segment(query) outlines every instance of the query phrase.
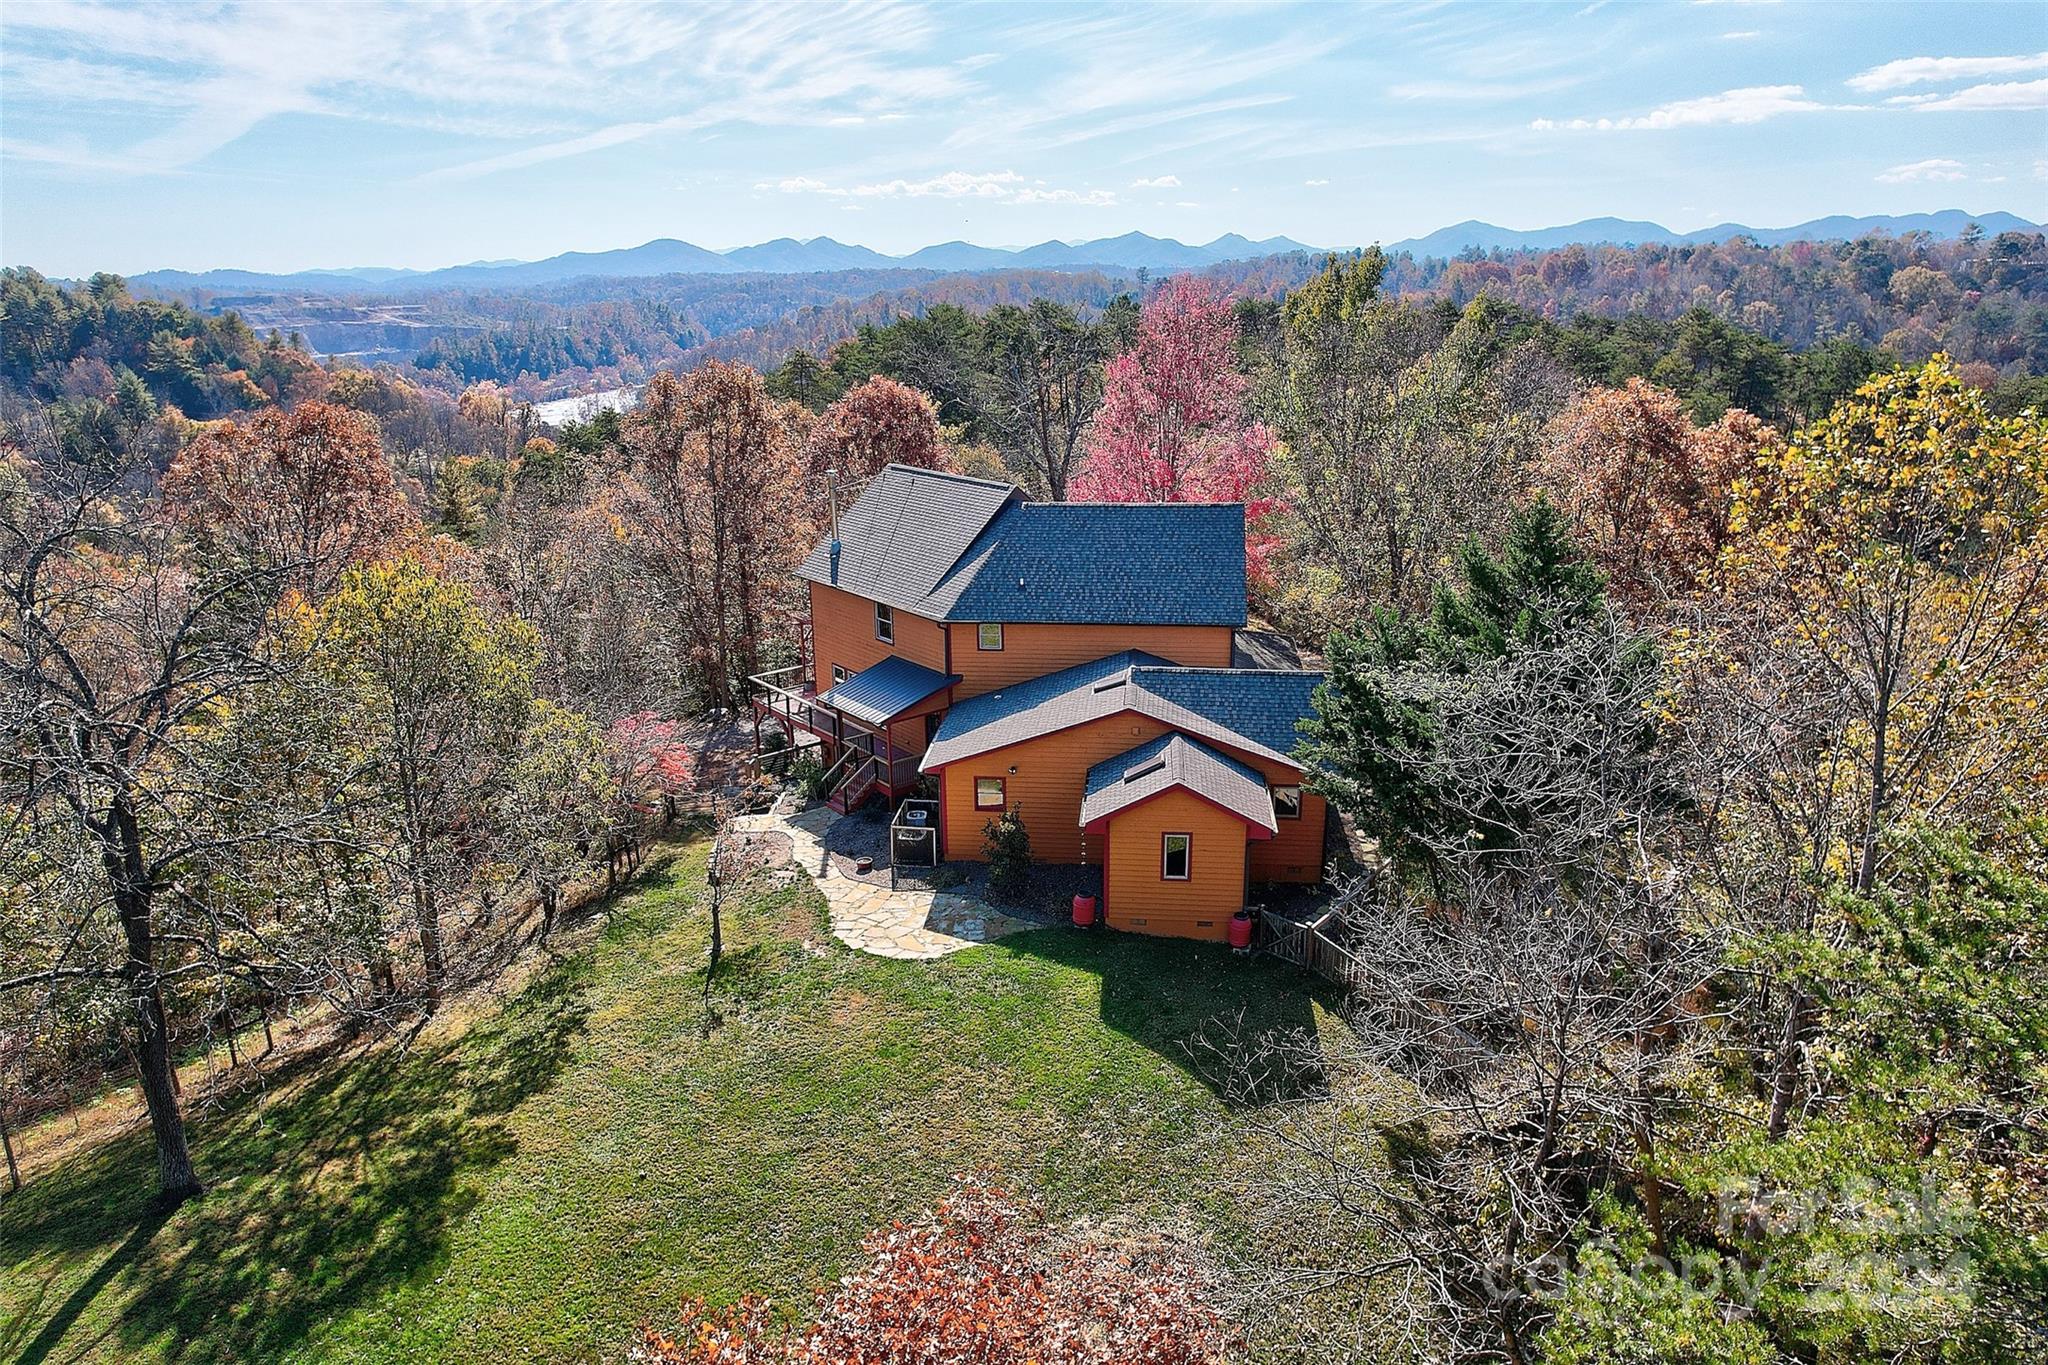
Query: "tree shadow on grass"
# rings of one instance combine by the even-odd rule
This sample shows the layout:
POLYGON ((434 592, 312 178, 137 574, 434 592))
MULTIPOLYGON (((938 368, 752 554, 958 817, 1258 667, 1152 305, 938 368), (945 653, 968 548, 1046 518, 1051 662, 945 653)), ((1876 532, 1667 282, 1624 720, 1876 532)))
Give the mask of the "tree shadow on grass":
POLYGON ((129 1136, 65 1165, 12 1200, 0 1225, 0 1265, 16 1265, 41 1252, 83 1258, 99 1246, 112 1248, 45 1321, 34 1322, 50 1292, 0 1329, 0 1352, 17 1350, 25 1363, 75 1353, 80 1343, 67 1340, 110 1289, 124 1300, 87 1324, 132 1352, 150 1350, 174 1361, 271 1359, 292 1350, 320 1326, 420 1272, 442 1254, 446 1232, 476 1202, 461 1178, 493 1166, 517 1150, 506 1116, 558 1076, 587 1020, 590 962, 579 957, 551 966, 492 1018, 459 1039, 402 1050, 386 1045, 345 1057, 296 1059, 272 1075, 269 1104, 246 1094, 195 1118, 195 1156, 212 1189, 168 1218, 142 1214, 155 1162, 146 1132, 129 1136))
MULTIPOLYGON (((1100 1018, 1106 1027, 1145 1046, 1226 1100, 1244 1099, 1225 1077, 1221 1050, 1276 1032, 1297 1032, 1312 1040, 1317 1035, 1315 1006, 1334 1012, 1341 1008, 1341 990, 1323 979, 1271 958, 1236 955, 1222 945, 1096 929, 1084 931, 1062 927, 1016 933, 1000 941, 1002 948, 1094 975, 1100 979, 1100 1018)), ((1254 1098, 1260 1102, 1320 1092, 1324 1079, 1316 1069, 1294 1067, 1285 1075, 1274 1075, 1254 1098)))

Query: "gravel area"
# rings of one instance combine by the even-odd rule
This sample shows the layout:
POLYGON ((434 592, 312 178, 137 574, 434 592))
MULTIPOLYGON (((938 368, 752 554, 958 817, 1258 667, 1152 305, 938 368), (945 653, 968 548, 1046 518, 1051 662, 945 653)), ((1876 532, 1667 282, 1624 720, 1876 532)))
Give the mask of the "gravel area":
POLYGON ((839 819, 826 830, 822 843, 840 875, 867 883, 885 886, 890 884, 889 827, 890 812, 879 802, 870 802, 839 819), (856 870, 858 859, 864 856, 873 859, 873 869, 865 874, 856 870))

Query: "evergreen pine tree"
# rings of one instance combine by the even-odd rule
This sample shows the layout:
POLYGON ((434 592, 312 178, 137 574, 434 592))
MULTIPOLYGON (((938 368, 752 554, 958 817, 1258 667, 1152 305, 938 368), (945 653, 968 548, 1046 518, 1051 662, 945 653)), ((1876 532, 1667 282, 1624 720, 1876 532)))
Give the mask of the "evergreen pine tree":
POLYGON ((464 540, 474 539, 484 528, 484 518, 478 490, 468 472, 449 465, 443 468, 436 486, 434 503, 438 519, 445 530, 464 540))

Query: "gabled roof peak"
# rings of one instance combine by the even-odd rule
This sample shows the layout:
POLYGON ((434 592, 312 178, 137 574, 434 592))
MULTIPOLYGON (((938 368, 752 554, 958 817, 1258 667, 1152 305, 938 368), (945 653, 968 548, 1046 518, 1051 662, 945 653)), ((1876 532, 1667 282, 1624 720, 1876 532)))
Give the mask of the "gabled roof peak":
POLYGON ((839 553, 826 541, 813 550, 800 575, 938 621, 1073 624, 1242 626, 1247 618, 1243 504, 1174 503, 1045 503, 1028 501, 1013 483, 890 463, 840 516, 839 553))
POLYGON ((1134 711, 1172 728, 1237 750, 1295 765, 1296 724, 1313 712, 1312 695, 1324 675, 1297 671, 1186 667, 1131 649, 961 701, 952 706, 928 748, 921 768, 926 771, 978 754, 1125 711, 1134 711))
POLYGON ((1091 767, 1086 776, 1079 821, 1086 830, 1098 832, 1115 814, 1179 788, 1190 792, 1244 821, 1254 838, 1268 838, 1277 832, 1277 822, 1266 780, 1257 770, 1181 733, 1169 733, 1091 767))
POLYGON ((1014 484, 1004 480, 993 480, 951 471, 901 463, 892 461, 885 465, 878 478, 893 471, 901 475, 938 480, 944 480, 1021 494, 1022 490, 1014 484))

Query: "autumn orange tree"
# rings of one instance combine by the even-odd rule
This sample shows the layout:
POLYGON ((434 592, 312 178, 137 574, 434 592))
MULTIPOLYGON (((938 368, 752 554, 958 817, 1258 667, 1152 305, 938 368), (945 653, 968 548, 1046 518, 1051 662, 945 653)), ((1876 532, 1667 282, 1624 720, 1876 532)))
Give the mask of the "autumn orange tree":
POLYGON ((784 582, 806 535, 800 454, 789 413, 765 392, 761 377, 748 367, 713 361, 683 377, 659 373, 647 386, 640 406, 624 425, 630 469, 615 492, 621 530, 654 588, 655 603, 672 629, 672 646, 698 703, 729 707, 742 699, 746 677, 761 670, 762 651, 784 582))
POLYGON ((290 412, 268 407, 246 421, 227 421, 205 431, 176 457, 162 483, 163 498, 172 511, 214 548, 246 561, 283 568, 301 592, 315 598, 326 596, 348 567, 384 550, 413 518, 381 447, 375 420, 347 408, 318 401, 304 403, 290 412))
POLYGON ((839 489, 848 497, 857 495, 861 487, 891 462, 936 469, 948 467, 948 456, 930 400, 919 392, 879 374, 850 390, 827 408, 810 431, 806 449, 808 472, 821 488, 826 471, 835 471, 839 489))
POLYGON ((1710 427, 1696 427, 1677 394, 1637 378, 1620 388, 1594 388, 1578 396, 1550 426, 1535 478, 1570 519, 1575 538, 1605 575, 1610 596, 1638 615, 1693 590, 1727 539, 1732 487, 1771 432, 1751 415, 1732 409, 1710 427))
POLYGON ((1039 1205, 983 1183, 967 1181, 959 1185, 929 1218, 876 1231, 862 1243, 869 1264, 818 1296, 815 1321, 802 1328, 785 1328, 768 1302, 749 1298, 721 1311, 688 1302, 679 1331, 646 1330, 638 1359, 652 1365, 918 1365, 928 1362, 974 1362, 978 1365, 1205 1365, 1225 1359, 1235 1340, 1208 1299, 1206 1279, 1183 1253, 1089 1245, 1054 1232, 1039 1205))

